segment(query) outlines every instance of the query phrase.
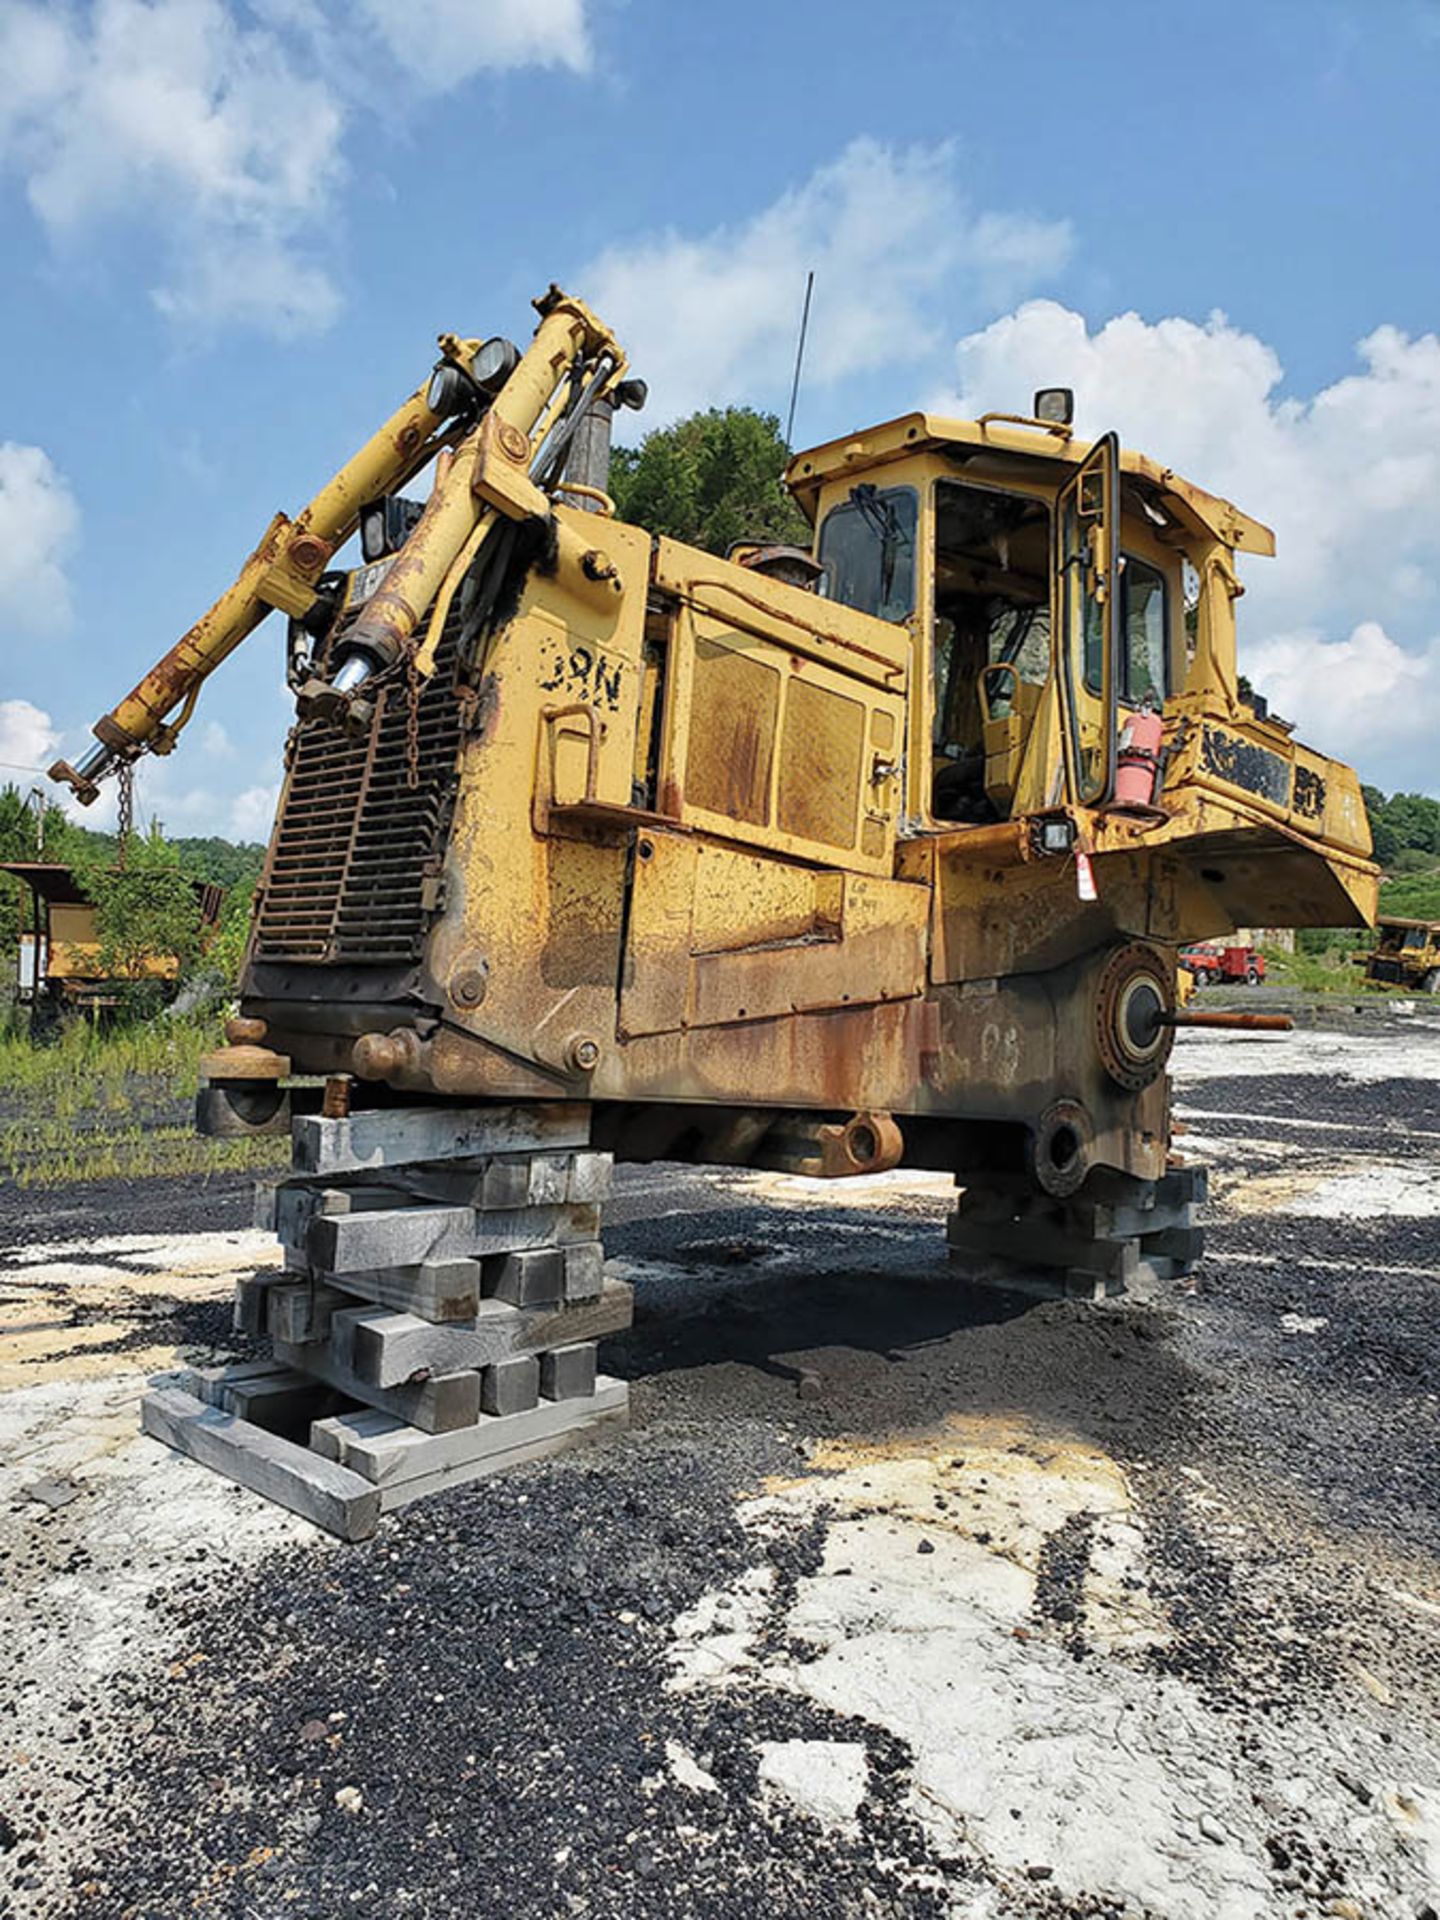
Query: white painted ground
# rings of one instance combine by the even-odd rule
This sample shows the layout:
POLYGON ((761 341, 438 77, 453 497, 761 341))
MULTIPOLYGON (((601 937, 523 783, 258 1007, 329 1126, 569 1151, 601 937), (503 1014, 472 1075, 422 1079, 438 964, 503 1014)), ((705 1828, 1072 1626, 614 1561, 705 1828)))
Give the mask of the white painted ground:
POLYGON ((1418 1079, 1440 1078, 1440 1019, 1427 1012, 1414 1016, 1413 1024, 1398 1037, 1393 1028, 1379 1029, 1371 1035, 1298 1029, 1288 1033, 1252 1033, 1194 1030, 1177 1032, 1170 1070, 1186 1089, 1213 1078, 1302 1074, 1377 1083, 1401 1075, 1418 1079))
MULTIPOLYGON (((182 1357, 171 1344, 137 1345, 119 1353, 99 1350, 136 1325, 102 1317, 123 1298, 161 1314, 176 1297, 231 1298, 236 1278, 260 1265, 254 1236, 203 1232, 177 1241, 146 1235, 27 1249, 22 1267, 0 1272, 0 1525, 10 1557, 0 1589, 0 1638, 7 1673, 23 1677, 0 1752, 0 1782, 7 1798, 24 1794, 27 1774, 42 1782, 49 1820, 83 1856, 88 1830, 104 1810, 105 1769, 74 1736, 78 1711, 104 1712, 112 1678, 150 1667, 160 1652, 153 1600, 192 1576, 243 1570, 279 1546, 324 1540, 303 1521, 181 1458, 139 1432, 139 1402, 150 1375, 174 1367, 182 1357), (93 1309, 98 1317, 70 1325, 75 1308, 93 1309)), ((165 1648, 177 1684, 204 1651, 165 1648)))
MULTIPOLYGON (((768 1565, 710 1594, 676 1623, 671 1685, 678 1689, 774 1689, 799 1694, 865 1728, 881 1726, 905 1742, 913 1755, 911 1809, 944 1852, 979 1852, 1001 1885, 1033 1886, 1032 1871, 1071 1899, 1128 1901, 1163 1920, 1277 1920, 1295 1905, 1272 1880, 1262 1839, 1289 1815, 1353 1839, 1360 1861, 1346 1883, 1364 1915, 1390 1913, 1394 1871, 1415 1885, 1427 1871, 1440 1874, 1440 1772, 1398 1780, 1378 1735, 1337 1711, 1279 1728, 1210 1711, 1194 1687, 1145 1668, 1143 1652, 1164 1643, 1166 1629, 1146 1585, 1146 1545, 1125 1475, 1103 1452, 1074 1438, 1004 1421, 955 1418, 937 1434, 880 1450, 818 1448, 813 1475, 775 1488, 741 1506, 741 1522, 762 1538, 821 1519, 827 1528, 822 1567, 782 1604, 768 1565), (1045 1540, 1071 1515, 1095 1516, 1080 1624, 1093 1653, 1077 1663, 1063 1627, 1036 1617, 1036 1574, 1045 1540), (1371 1811, 1362 1813, 1336 1782, 1335 1767, 1385 1784, 1371 1811), (805 1653, 768 1655, 778 1630, 805 1653)), ((868 1781, 863 1739, 763 1746, 760 1779, 823 1822, 843 1826, 854 1820, 868 1781)), ((1219 1507, 1202 1483, 1196 1498, 1219 1507)))

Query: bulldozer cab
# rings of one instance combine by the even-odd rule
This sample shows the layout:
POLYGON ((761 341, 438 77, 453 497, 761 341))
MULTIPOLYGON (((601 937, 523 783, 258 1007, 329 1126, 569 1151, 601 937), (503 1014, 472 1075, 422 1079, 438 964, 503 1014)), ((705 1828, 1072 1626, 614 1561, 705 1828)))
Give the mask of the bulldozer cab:
MULTIPOLYGON (((817 557, 824 571, 820 591, 846 605, 912 626, 920 655, 915 706, 924 709, 923 731, 912 730, 912 809, 919 824, 985 824, 1059 803, 1102 806, 1113 796, 1116 742, 1127 712, 1164 705, 1184 684, 1187 667, 1185 579, 1199 577, 1179 524, 1124 482, 1118 439, 1107 434, 1078 461, 1057 461, 1053 440, 1026 446, 1013 429, 994 446, 963 447, 954 440, 969 424, 896 423, 906 442, 932 443, 905 462, 886 462, 876 477, 829 484, 818 495, 817 557)), ((790 477, 804 500, 807 465, 818 473, 830 464, 825 449, 799 460, 790 477)), ((875 435, 875 451, 891 451, 895 428, 875 435)), ((857 442, 843 452, 856 461, 857 442)))

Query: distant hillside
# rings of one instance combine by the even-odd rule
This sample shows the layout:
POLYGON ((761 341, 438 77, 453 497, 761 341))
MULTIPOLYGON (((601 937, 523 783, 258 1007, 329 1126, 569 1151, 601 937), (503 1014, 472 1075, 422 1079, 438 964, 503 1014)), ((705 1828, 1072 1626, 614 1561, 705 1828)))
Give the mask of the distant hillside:
MULTIPOLYGON (((166 836, 167 843, 174 849, 182 870, 189 875, 228 888, 251 885, 258 877, 264 860, 265 845, 254 842, 233 842, 217 836, 166 836)), ((117 836, 64 821, 58 832, 47 824, 46 857, 68 862, 88 854, 92 859, 113 856, 117 836)))
POLYGON ((1380 910, 1384 914, 1403 918, 1440 919, 1440 800, 1410 792, 1387 796, 1377 788, 1367 786, 1362 789, 1374 839, 1375 856, 1387 875, 1381 889, 1380 910))

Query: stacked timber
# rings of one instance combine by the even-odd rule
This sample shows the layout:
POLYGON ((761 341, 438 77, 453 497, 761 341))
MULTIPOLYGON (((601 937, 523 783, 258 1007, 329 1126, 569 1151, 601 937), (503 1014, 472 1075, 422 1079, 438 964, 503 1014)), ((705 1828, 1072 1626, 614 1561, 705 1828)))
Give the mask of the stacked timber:
POLYGON ((1116 1296, 1151 1297, 1168 1283, 1191 1272, 1203 1253, 1204 1231, 1195 1218, 1208 1193, 1204 1167, 1175 1167, 1153 1182, 1104 1171, 1088 1180, 1084 1195, 1055 1198, 1020 1182, 966 1187, 946 1225, 951 1262, 968 1267, 988 1261, 1004 1269, 1003 1284, 1017 1290, 1097 1301, 1116 1296))
POLYGON ((273 1360, 188 1372, 146 1396, 144 1430, 350 1539, 372 1532, 381 1513, 433 1492, 566 1449, 628 1418, 628 1388, 597 1373, 597 1341, 630 1325, 633 1290, 604 1272, 599 1213, 611 1179, 611 1156, 588 1150, 588 1110, 556 1106, 489 1110, 407 1109, 296 1119, 293 1174, 259 1190, 258 1223, 274 1227, 284 1250, 284 1270, 240 1282, 234 1315, 239 1330, 270 1336, 273 1360))

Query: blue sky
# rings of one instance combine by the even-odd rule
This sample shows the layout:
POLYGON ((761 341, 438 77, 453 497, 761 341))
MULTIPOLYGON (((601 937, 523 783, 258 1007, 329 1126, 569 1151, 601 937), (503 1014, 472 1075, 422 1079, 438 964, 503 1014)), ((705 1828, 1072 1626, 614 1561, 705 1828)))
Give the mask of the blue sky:
MULTIPOLYGON (((815 325, 796 438, 810 441, 914 406, 1021 406, 1037 382, 1074 384, 1085 430, 1110 428, 1277 526, 1281 558, 1251 565, 1242 616, 1246 668, 1310 737, 1385 787, 1440 788, 1440 251, 1436 245, 1440 7, 1425 0, 1215 3, 1200 14, 1124 0, 817 5, 704 7, 650 0, 0 0, 0 240, 8 274, 0 340, 0 760, 25 767, 83 747, 90 724, 226 585, 275 508, 295 509, 426 371, 437 330, 526 335, 529 298, 553 278, 585 296, 622 332, 653 393, 642 427, 703 403, 783 406, 804 271, 817 271, 815 325)), ((145 763, 139 798, 173 830, 265 833, 286 722, 278 616, 217 676, 174 760, 145 763)))

